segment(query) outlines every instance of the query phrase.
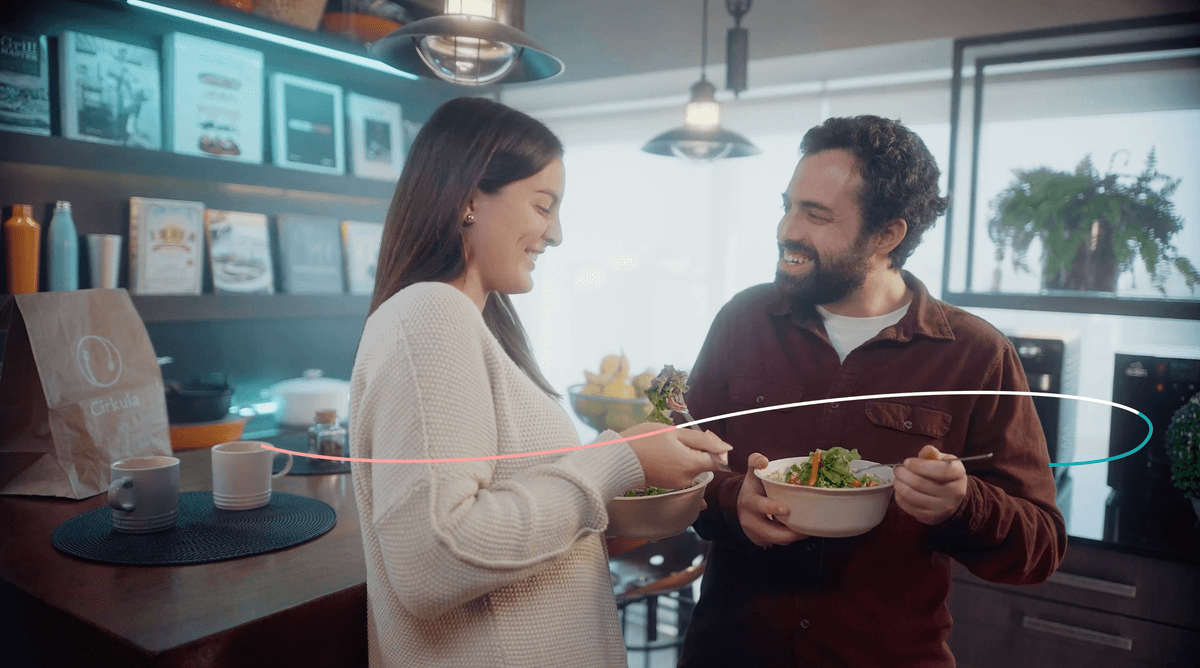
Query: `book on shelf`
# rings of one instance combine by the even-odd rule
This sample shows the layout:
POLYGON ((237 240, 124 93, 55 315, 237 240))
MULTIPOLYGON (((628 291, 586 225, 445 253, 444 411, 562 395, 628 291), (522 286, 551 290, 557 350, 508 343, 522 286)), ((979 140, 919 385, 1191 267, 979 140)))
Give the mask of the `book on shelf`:
POLYGON ((402 139, 403 125, 402 109, 400 104, 353 93, 346 93, 347 120, 350 140, 350 161, 355 176, 396 182, 399 178, 405 156, 405 147, 402 139))
POLYGON ((133 294, 182 294, 199 295, 202 291, 204 235, 204 203, 198 202, 138 197, 130 197, 129 267, 129 292, 133 294))
POLYGON ((343 255, 338 219, 299 214, 282 214, 275 217, 275 233, 279 255, 278 272, 280 291, 291 294, 336 294, 345 292, 343 255))
POLYGON ((156 50, 73 31, 65 31, 59 37, 60 104, 62 119, 62 133, 66 138, 109 144, 158 149, 162 147, 162 111, 159 55, 156 50))
POLYGON ((384 224, 355 221, 344 221, 341 226, 346 268, 346 279, 347 289, 351 294, 370 295, 374 290, 377 265, 384 224))
POLYGON ((272 152, 274 164, 285 167, 329 174, 343 174, 345 170, 345 150, 342 89, 338 86, 280 73, 271 74, 271 118, 272 152))
POLYGON ((265 214, 209 209, 204 211, 207 248, 214 293, 274 294, 274 275, 267 219, 265 214))
POLYGON ((169 102, 168 146, 177 153, 256 163, 263 162, 263 56, 262 52, 174 31, 163 38, 163 51, 167 98, 169 102))
POLYGON ((0 28, 0 129, 39 135, 51 135, 47 38, 43 35, 27 35, 0 28))

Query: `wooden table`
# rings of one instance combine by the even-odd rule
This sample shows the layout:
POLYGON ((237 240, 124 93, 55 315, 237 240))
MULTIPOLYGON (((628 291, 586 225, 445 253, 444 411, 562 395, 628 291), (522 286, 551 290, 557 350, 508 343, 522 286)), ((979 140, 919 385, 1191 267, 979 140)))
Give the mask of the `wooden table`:
MULTIPOLYGON (((0 641, 0 663, 6 666, 135 667, 266 667, 275 666, 356 668, 367 664, 367 612, 366 573, 359 522, 350 474, 283 477, 273 480, 273 490, 320 499, 336 510, 337 524, 330 532, 307 543, 264 555, 188 566, 117 566, 81 560, 59 552, 50 544, 53 531, 70 517, 107 504, 105 493, 80 501, 50 497, 0 496, 0 641)), ((179 451, 181 491, 212 490, 210 450, 179 451)))

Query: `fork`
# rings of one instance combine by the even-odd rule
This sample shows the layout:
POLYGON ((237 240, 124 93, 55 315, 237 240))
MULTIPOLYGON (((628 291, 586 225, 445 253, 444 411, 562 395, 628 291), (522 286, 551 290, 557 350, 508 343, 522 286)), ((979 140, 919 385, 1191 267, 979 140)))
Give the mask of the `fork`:
MULTIPOLYGON (((951 459, 944 459, 938 461, 957 461, 966 462, 991 458, 994 453, 987 453, 985 454, 959 458, 958 456, 951 459)), ((903 465, 904 461, 891 464, 877 464, 854 471, 855 475, 861 474, 864 471, 875 468, 883 467, 887 467, 891 468, 896 466, 903 465)))

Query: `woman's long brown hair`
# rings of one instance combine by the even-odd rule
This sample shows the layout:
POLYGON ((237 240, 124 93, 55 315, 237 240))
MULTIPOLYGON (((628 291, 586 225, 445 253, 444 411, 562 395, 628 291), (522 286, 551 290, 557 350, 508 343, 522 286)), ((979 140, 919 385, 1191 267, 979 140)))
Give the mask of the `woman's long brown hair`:
MULTIPOLYGON (((410 150, 389 209, 382 237, 375 286, 369 314, 405 287, 420 282, 450 282, 466 270, 463 232, 465 211, 475 189, 491 195, 507 185, 539 173, 564 152, 560 141, 544 124, 516 110, 484 98, 455 98, 441 105, 420 130, 410 150)), ((482 318, 510 358, 546 393, 555 398, 561 397, 540 372, 529 345, 527 336, 508 295, 493 291, 487 295, 482 318)))

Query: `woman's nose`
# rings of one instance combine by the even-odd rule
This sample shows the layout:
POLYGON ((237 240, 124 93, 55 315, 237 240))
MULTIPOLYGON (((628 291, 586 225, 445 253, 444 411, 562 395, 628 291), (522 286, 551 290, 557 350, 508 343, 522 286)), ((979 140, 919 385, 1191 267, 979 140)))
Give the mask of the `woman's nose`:
POLYGON ((547 230, 544 237, 548 246, 557 246, 561 244, 562 240, 562 236, 561 223, 556 215, 547 230))

